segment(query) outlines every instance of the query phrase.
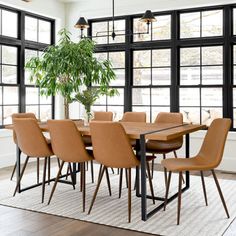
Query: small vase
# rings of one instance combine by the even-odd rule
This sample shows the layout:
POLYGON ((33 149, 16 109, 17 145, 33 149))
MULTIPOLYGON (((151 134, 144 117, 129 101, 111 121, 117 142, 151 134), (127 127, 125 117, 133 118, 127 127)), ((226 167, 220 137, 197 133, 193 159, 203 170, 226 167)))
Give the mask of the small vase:
POLYGON ((93 116, 92 112, 85 112, 84 115, 84 126, 89 126, 90 121, 92 120, 93 116))

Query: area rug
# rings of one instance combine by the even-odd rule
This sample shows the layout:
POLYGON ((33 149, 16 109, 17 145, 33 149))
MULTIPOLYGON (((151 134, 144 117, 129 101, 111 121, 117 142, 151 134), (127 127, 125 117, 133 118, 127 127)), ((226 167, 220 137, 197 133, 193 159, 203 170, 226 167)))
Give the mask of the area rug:
MULTIPOLYGON (((74 191, 71 185, 59 183, 53 197, 51 204, 47 206, 47 202, 53 183, 46 187, 45 203, 41 205, 41 187, 32 189, 12 197, 13 190, 15 185, 15 181, 6 180, 0 181, 0 204, 3 205, 39 212, 100 224, 158 235, 179 236, 210 236, 223 235, 236 216, 236 181, 228 180, 220 180, 220 184, 226 200, 231 218, 227 219, 213 179, 209 177, 205 177, 209 206, 206 207, 202 190, 200 177, 196 176, 191 176, 191 188, 182 195, 181 223, 178 227, 176 224, 177 210, 177 200, 175 200, 168 205, 165 212, 162 210, 145 222, 141 221, 140 198, 135 197, 135 191, 132 192, 132 219, 131 223, 127 223, 127 191, 124 180, 122 192, 122 197, 118 199, 118 191, 119 175, 110 173, 110 177, 112 189, 112 196, 109 196, 105 177, 102 183, 94 206, 90 216, 87 213, 96 184, 91 184, 89 170, 87 174, 86 205, 86 212, 82 214, 82 196, 78 185, 74 191)), ((163 172, 159 172, 155 171, 153 181, 156 196, 164 196, 165 188, 164 183, 163 172)), ((33 183, 36 174, 29 174, 24 176, 22 183, 23 187, 33 183)), ((177 192, 177 175, 173 175, 170 194, 177 192)), ((151 200, 148 200, 148 209, 149 211, 161 203, 156 201, 156 205, 153 205, 151 200)), ((98 166, 95 164, 96 176, 98 171, 98 166)), ((134 169, 132 173, 133 181, 135 174, 134 169)), ((57 173, 55 168, 54 173, 57 173)))

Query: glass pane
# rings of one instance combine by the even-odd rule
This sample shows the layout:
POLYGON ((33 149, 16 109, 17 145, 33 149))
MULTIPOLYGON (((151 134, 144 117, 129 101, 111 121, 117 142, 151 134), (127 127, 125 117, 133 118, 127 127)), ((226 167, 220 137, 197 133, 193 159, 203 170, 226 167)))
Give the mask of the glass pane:
POLYGON ((168 88, 153 88, 152 90, 151 88, 152 98, 152 105, 170 105, 170 89, 168 88))
POLYGON ((49 105, 41 105, 40 108, 40 120, 43 121, 47 121, 47 120, 52 118, 52 107, 49 105))
MULTIPOLYGON (((107 33, 108 27, 108 22, 95 22, 97 23, 92 23, 92 36, 98 36, 107 35, 108 31, 107 33)), ((96 44, 107 44, 108 42, 108 37, 106 36, 104 37, 96 37, 98 38, 94 37, 93 40, 94 40, 98 43, 96 44)))
POLYGON ((180 88, 179 93, 180 91, 180 106, 199 106, 200 104, 200 95, 199 88, 180 88))
POLYGON ((206 66, 202 67, 202 84, 223 84, 223 67, 221 66, 206 66))
POLYGON ((200 37, 200 12, 195 12, 193 13, 188 13, 180 14, 180 38, 187 38, 200 37))
POLYGON ((234 8, 233 11, 233 34, 236 35, 236 8, 234 8))
POLYGON ((221 46, 214 46, 210 47, 202 47, 202 64, 205 65, 222 65, 223 63, 223 47, 221 46))
POLYGON ((38 41, 38 37, 37 33, 38 27, 37 25, 38 21, 36 18, 26 16, 25 19, 25 36, 26 40, 34 41, 38 41))
MULTIPOLYGON (((138 19, 134 19, 133 24, 133 32, 136 33, 140 33, 147 32, 147 24, 143 22, 140 21, 140 18, 136 18, 138 19)), ((134 43, 136 41, 150 41, 151 39, 151 33, 147 34, 139 34, 133 35, 133 39, 134 43)))
POLYGON ((40 20, 38 21, 39 27, 39 37, 38 41, 42 43, 49 44, 51 43, 51 23, 47 21, 40 20))
MULTIPOLYGON (((124 43, 125 41, 125 35, 119 36, 119 34, 125 34, 125 20, 116 20, 114 24, 115 32, 117 35, 113 41, 113 39, 110 35, 109 39, 109 43, 124 43)), ((109 35, 113 34, 112 33, 112 23, 113 22, 109 21, 109 35)))
POLYGON ((151 67, 151 51, 149 50, 143 50, 139 51, 134 51, 133 54, 133 66, 136 67, 151 67))
POLYGON ((17 105, 19 103, 18 100, 18 95, 19 97, 18 91, 18 87, 10 87, 4 86, 3 89, 3 104, 6 105, 17 105))
POLYGON ((124 112, 124 107, 122 106, 109 106, 108 105, 107 110, 113 112, 113 121, 117 121, 121 120, 124 112))
POLYGON ((40 95, 40 104, 51 104, 52 102, 52 98, 50 95, 49 97, 40 95))
POLYGON ((4 66, 3 64, 2 69, 2 81, 3 83, 16 84, 17 82, 17 67, 15 66, 4 66))
POLYGON ((11 117, 13 113, 18 113, 18 106, 4 106, 3 109, 3 123, 4 125, 11 124, 12 124, 12 117, 11 117))
POLYGON ((157 50, 153 50, 152 53, 152 66, 155 67, 170 66, 171 62, 171 50, 169 49, 159 49, 157 50))
POLYGON ((2 10, 2 35, 3 35, 11 37, 17 38, 17 26, 18 24, 17 15, 18 17, 17 13, 12 12, 8 11, 2 10))
POLYGON ((98 60, 99 61, 103 61, 108 59, 108 53, 96 53, 94 54, 95 56, 98 60))
POLYGON ((0 106, 0 125, 3 125, 2 114, 2 106, 0 106))
POLYGON ((223 101, 222 92, 222 88, 202 88, 202 106, 222 106, 222 99, 223 101))
POLYGON ((37 88, 26 88, 26 104, 39 104, 39 89, 37 88))
POLYGON ((152 23, 152 39, 155 40, 163 40, 170 39, 171 37, 171 16, 169 15, 164 15, 162 16, 156 16, 157 21, 152 23))
MULTIPOLYGON (((0 86, 0 105, 3 105, 2 97, 2 93, 3 87, 0 86)), ((1 110, 1 106, 0 108, 1 110)))
POLYGON ((107 97, 108 102, 107 103, 107 104, 112 105, 123 105, 124 103, 124 90, 122 89, 117 89, 119 93, 119 95, 111 97, 107 97))
POLYGON ((202 107, 202 124, 204 124, 208 126, 209 126, 214 119, 218 118, 222 118, 222 108, 208 108, 204 107, 203 109, 202 107))
POLYGON ((235 129, 236 125, 236 109, 233 109, 233 117, 234 119, 233 124, 235 125, 233 125, 235 129))
POLYGON ((152 84, 155 85, 170 85, 171 83, 171 69, 169 68, 153 68, 152 71, 152 84))
POLYGON ((200 48, 198 47, 193 47, 191 48, 181 48, 180 51, 180 64, 181 66, 196 65, 200 65, 200 48))
POLYGON ((133 106, 132 109, 132 111, 137 112, 146 112, 146 120, 147 122, 151 122, 150 117, 150 107, 142 106, 133 106))
POLYGON ((183 115, 183 121, 188 123, 199 124, 200 122, 200 108, 188 107, 182 107, 181 106, 180 111, 183 115))
POLYGON ((136 85, 150 85, 151 83, 151 69, 134 69, 133 72, 133 84, 136 85))
POLYGON ((160 107, 152 106, 151 109, 152 117, 151 122, 154 122, 159 112, 170 112, 170 107, 160 107))
POLYGON ((180 70, 180 84, 183 85, 199 85, 200 83, 200 67, 181 67, 180 70))
MULTIPOLYGON (((25 65, 31 58, 39 56, 38 55, 38 51, 34 50, 26 49, 25 52, 25 65)), ((25 70, 25 84, 28 85, 33 85, 34 83, 35 82, 30 82, 29 78, 30 76, 30 71, 26 69, 25 70)))
POLYGON ((116 79, 111 81, 109 85, 112 86, 124 86, 125 84, 125 70, 123 69, 116 69, 114 70, 116 77, 116 79))
POLYGON ((113 68, 125 68, 125 53, 123 52, 110 52, 109 55, 109 59, 111 62, 113 66, 113 68))
POLYGON ((133 88, 132 91, 132 104, 135 105, 149 105, 150 103, 150 89, 146 88, 133 88))
POLYGON ((203 37, 212 36, 221 36, 223 33, 223 11, 221 10, 213 10, 209 11, 203 11, 202 14, 202 35, 203 37))
POLYGON ((30 106, 26 106, 26 112, 29 113, 34 113, 37 118, 39 119, 39 106, 37 105, 32 105, 30 106))
POLYGON ((91 110, 94 111, 106 111, 106 106, 98 106, 94 105, 96 106, 92 106, 91 110))
POLYGON ((96 100, 95 105, 105 105, 106 103, 106 96, 104 95, 102 96, 101 96, 96 100))
MULTIPOLYGON (((233 107, 236 107, 236 88, 233 88, 233 107)), ((235 118, 236 118, 236 117, 235 116, 235 118)))
POLYGON ((5 64, 17 65, 17 49, 16 47, 2 46, 2 63, 5 64))

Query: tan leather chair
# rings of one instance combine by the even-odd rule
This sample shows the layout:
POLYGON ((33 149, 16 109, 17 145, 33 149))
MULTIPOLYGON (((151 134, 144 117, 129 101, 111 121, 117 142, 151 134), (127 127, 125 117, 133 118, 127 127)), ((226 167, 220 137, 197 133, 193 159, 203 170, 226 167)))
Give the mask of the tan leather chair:
MULTIPOLYGON (((72 163, 80 163, 81 167, 81 173, 83 200, 83 211, 85 211, 85 203, 86 179, 85 162, 89 161, 93 159, 85 148, 85 146, 83 142, 82 137, 76 126, 74 122, 70 120, 49 120, 47 123, 50 131, 51 143, 53 151, 58 158, 62 160, 62 162, 55 181, 54 185, 51 192, 48 204, 50 204, 51 200, 59 179, 63 167, 65 162, 72 163)), ((74 186, 74 181, 72 177, 72 171, 70 166, 71 179, 74 186)))
MULTIPOLYGON (((90 122, 90 128, 92 137, 94 157, 97 161, 103 165, 103 166, 97 185, 90 207, 88 214, 90 214, 97 195, 98 190, 100 186, 104 173, 108 167, 117 168, 124 168, 128 169, 128 221, 131 222, 131 168, 135 167, 140 165, 140 162, 134 153, 131 145, 123 127, 119 122, 90 122)), ((152 182, 149 174, 149 181, 152 195, 154 201, 154 196, 152 182)))
POLYGON ((229 219, 229 215, 225 201, 219 184, 214 170, 220 163, 222 159, 227 135, 231 125, 231 119, 215 119, 210 126, 204 139, 201 149, 197 155, 193 157, 188 159, 182 158, 173 158, 162 160, 161 164, 169 171, 169 173, 166 191, 165 204, 164 211, 166 207, 171 178, 171 172, 178 172, 179 174, 178 202, 177 219, 177 223, 179 226, 180 220, 181 201, 182 177, 182 173, 185 171, 200 171, 201 177, 204 196, 206 205, 208 205, 205 184, 204 180, 203 171, 211 171, 214 179, 226 213, 226 214, 229 219))
MULTIPOLYGON (((12 114, 12 122, 14 118, 31 118, 37 120, 37 119, 34 113, 16 113, 12 114)), ((39 159, 37 159, 37 183, 39 183, 39 159)), ((16 170, 16 161, 11 175, 10 181, 11 180, 12 180, 16 170)), ((13 140, 16 145, 17 145, 17 140, 15 131, 13 129, 13 140)), ((19 149, 20 153, 21 155, 21 152, 19 149)))
MULTIPOLYGON (((176 150, 180 149, 182 147, 183 141, 183 137, 181 137, 167 142, 166 141, 162 141, 148 140, 146 144, 146 152, 151 153, 154 155, 157 154, 161 154, 163 155, 163 159, 166 159, 166 154, 173 151, 174 153, 175 158, 177 158, 176 150)), ((154 123, 158 124, 167 123, 173 123, 171 124, 179 125, 183 124, 183 115, 180 113, 160 112, 157 116, 154 122, 154 123)), ((165 169, 164 168, 165 182, 166 184, 167 182, 167 174, 165 169)), ((153 168, 154 163, 152 163, 152 169, 153 171, 154 166, 153 168)), ((152 176, 153 176, 153 172, 152 171, 152 176)), ((184 183, 184 178, 183 181, 184 183)))
POLYGON ((125 112, 121 120, 119 121, 124 122, 146 122, 146 112, 125 112))
POLYGON ((54 155, 51 148, 51 145, 47 143, 47 141, 42 132, 36 120, 31 118, 14 118, 13 121, 15 134, 16 134, 17 145, 18 145, 21 151, 27 155, 21 174, 16 186, 13 197, 16 193, 23 175, 28 162, 29 158, 35 158, 39 159, 40 157, 44 157, 44 168, 43 172, 42 191, 42 204, 44 201, 45 185, 46 171, 48 158, 50 158, 50 156, 54 155))

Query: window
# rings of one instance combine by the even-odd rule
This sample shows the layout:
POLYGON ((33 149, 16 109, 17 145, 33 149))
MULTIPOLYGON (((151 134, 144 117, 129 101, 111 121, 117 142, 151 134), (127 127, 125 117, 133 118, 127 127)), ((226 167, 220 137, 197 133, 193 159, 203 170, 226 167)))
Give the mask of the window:
MULTIPOLYGON (((100 53, 96 53, 96 57, 100 60, 104 60, 109 59, 111 62, 115 72, 116 76, 116 80, 111 82, 110 87, 115 88, 118 90, 119 94, 113 97, 103 96, 98 99, 92 109, 94 111, 112 111, 114 114, 114 119, 119 121, 122 117, 124 110, 124 98, 125 76, 125 52, 123 51, 117 51, 119 52, 100 53)), ((96 84, 92 86, 96 87, 96 84)))
POLYGON ((6 6, 2 10, 0 6, 0 85, 0 127, 12 123, 11 114, 19 112, 33 112, 36 116, 42 120, 45 120, 53 117, 53 106, 54 106, 52 98, 41 97, 38 88, 29 81, 29 72, 24 71, 24 65, 21 65, 23 61, 27 62, 31 57, 40 56, 42 50, 53 42, 52 33, 53 26, 54 24, 52 19, 46 18, 40 16, 32 15, 16 9, 17 10, 12 9, 8 10, 6 6), (26 35, 21 31, 23 25, 25 25, 25 31, 26 35), (20 22, 18 22, 18 18, 25 19, 20 22), (25 53, 20 53, 22 51, 25 53))
POLYGON ((206 11, 208 10, 204 11, 196 12, 184 13, 180 14, 180 38, 188 38, 203 37, 222 36, 223 32, 223 11, 221 10, 212 10, 206 11))
MULTIPOLYGON (((233 130, 236 128, 236 36, 236 6, 235 5, 215 6, 155 13, 157 21, 150 24, 150 34, 138 34, 138 32, 147 32, 147 24, 139 21, 141 15, 133 15, 124 17, 123 19, 126 32, 133 32, 134 36, 128 35, 119 45, 119 50, 125 52, 125 65, 122 69, 125 74, 125 83, 122 85, 118 76, 116 87, 123 86, 122 94, 124 94, 124 111, 146 111, 147 115, 147 121, 154 121, 159 111, 183 112, 185 122, 199 123, 210 125, 215 118, 222 117, 227 117, 234 118, 233 130)), ((91 35, 95 36, 97 32, 109 27, 109 20, 107 19, 90 20, 91 28, 91 35), (96 31, 94 31, 94 25, 96 25, 96 31)), ((110 43, 108 36, 104 41, 96 46, 96 50, 106 55, 117 50, 117 45, 110 43)), ((106 107, 107 98, 101 98, 101 106, 106 107)), ((122 21, 122 17, 119 17, 119 21, 122 21)), ((101 40, 101 38, 93 38, 97 40, 101 40)))
POLYGON ((147 32, 147 24, 138 20, 141 18, 135 18, 133 21, 133 32, 136 34, 133 36, 133 40, 134 42, 141 41, 162 40, 169 40, 171 37, 171 16, 169 15, 157 15, 159 16, 155 16, 157 20, 156 22, 151 23, 150 28, 150 34, 140 34, 140 35, 137 33, 143 32, 147 32))

